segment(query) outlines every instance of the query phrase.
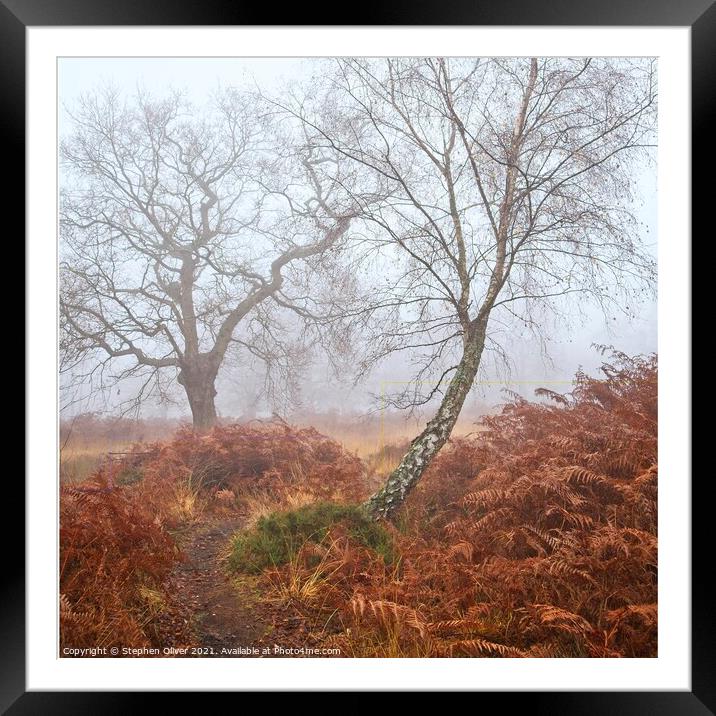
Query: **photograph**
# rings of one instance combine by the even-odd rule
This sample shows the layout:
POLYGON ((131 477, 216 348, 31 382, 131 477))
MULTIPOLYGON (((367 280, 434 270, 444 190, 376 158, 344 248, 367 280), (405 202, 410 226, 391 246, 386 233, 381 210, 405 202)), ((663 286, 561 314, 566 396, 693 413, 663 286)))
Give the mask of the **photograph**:
POLYGON ((664 654, 659 638, 659 333, 661 232, 657 188, 661 154, 660 57, 641 55, 396 55, 379 56, 60 56, 56 62, 57 302, 58 463, 57 656, 60 660, 209 658, 655 660, 664 654))

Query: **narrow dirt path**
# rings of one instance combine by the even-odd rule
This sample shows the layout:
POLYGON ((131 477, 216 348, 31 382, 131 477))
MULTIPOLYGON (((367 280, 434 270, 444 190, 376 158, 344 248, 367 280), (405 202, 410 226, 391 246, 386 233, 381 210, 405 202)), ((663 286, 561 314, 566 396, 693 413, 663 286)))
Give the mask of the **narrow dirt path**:
POLYGON ((176 565, 171 581, 177 600, 189 616, 189 625, 194 637, 195 645, 206 652, 187 656, 224 657, 253 656, 258 655, 237 653, 237 649, 250 647, 266 633, 267 628, 258 612, 252 608, 251 599, 233 583, 226 571, 224 560, 230 538, 243 524, 243 518, 234 516, 230 518, 213 518, 186 537, 182 545, 184 560, 176 565))

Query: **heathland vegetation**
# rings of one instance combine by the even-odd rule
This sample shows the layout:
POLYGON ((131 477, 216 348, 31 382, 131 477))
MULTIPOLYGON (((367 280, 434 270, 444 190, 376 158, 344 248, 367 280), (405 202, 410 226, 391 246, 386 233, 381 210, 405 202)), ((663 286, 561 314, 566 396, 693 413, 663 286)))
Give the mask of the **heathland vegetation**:
POLYGON ((88 478, 61 486, 60 608, 62 644, 73 647, 203 645, 202 624, 192 606, 205 582, 175 581, 187 556, 203 569, 195 538, 216 540, 217 565, 256 644, 265 639, 337 649, 342 656, 640 657, 657 655, 657 357, 629 357, 615 352, 598 379, 577 372, 572 391, 564 395, 542 389, 534 402, 515 396, 499 413, 482 418, 479 430, 448 443, 390 521, 372 519, 362 505, 392 467, 390 445, 371 459, 362 459, 319 431, 278 422, 221 425, 202 435, 185 426, 166 439, 137 443, 124 455, 100 465, 88 478), (232 527, 211 532, 211 525, 232 527))

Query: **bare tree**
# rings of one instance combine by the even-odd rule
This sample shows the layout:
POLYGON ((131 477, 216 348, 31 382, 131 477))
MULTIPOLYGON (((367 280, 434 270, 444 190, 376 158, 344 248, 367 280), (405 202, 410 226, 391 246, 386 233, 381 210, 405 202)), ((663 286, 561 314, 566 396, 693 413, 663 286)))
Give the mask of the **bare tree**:
POLYGON ((196 429, 205 430, 217 419, 215 402, 217 374, 230 349, 244 349, 253 361, 290 361, 283 346, 280 316, 287 311, 306 319, 314 316, 320 287, 331 285, 330 275, 315 279, 345 239, 356 209, 339 186, 345 179, 334 159, 328 179, 320 150, 307 143, 305 133, 274 123, 257 98, 231 90, 218 93, 205 113, 197 113, 178 93, 158 101, 141 93, 131 102, 124 102, 117 91, 109 89, 83 98, 71 112, 72 134, 62 143, 61 248, 61 369, 85 382, 98 376, 102 386, 131 376, 142 381, 134 403, 152 392, 162 398, 176 381, 186 393, 196 429), (305 290, 311 276, 313 292, 305 290))
POLYGON ((354 313, 374 329, 366 366, 395 351, 408 349, 421 357, 412 389, 397 397, 393 403, 405 408, 440 398, 437 410, 380 491, 367 504, 375 516, 387 516, 400 505, 450 435, 477 374, 486 346, 500 349, 498 327, 528 326, 541 333, 545 310, 564 311, 589 299, 607 311, 628 306, 627 296, 652 290, 656 268, 649 252, 642 244, 632 204, 636 161, 649 159, 655 131, 656 90, 654 62, 598 59, 452 59, 340 60, 329 93, 332 105, 342 110, 351 129, 337 132, 321 112, 301 107, 295 110, 326 151, 380 177, 390 189, 390 199, 363 210, 362 219, 372 243, 390 269, 375 291, 372 305, 354 313), (420 389, 429 375, 435 382, 430 391, 420 389))

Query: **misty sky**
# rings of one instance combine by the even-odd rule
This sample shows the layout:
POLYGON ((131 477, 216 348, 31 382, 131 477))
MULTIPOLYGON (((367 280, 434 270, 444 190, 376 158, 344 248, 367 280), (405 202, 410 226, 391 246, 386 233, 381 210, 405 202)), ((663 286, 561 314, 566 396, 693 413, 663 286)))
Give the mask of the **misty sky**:
MULTIPOLYGON (((209 92, 222 85, 255 85, 270 91, 315 71, 315 61, 298 59, 156 58, 69 58, 59 60, 59 131, 62 136, 68 128, 67 108, 71 108, 78 95, 110 83, 131 96, 139 87, 159 96, 171 88, 185 90, 192 101, 201 104, 209 92)), ((529 340, 515 336, 510 345, 513 368, 509 388, 528 396, 539 384, 548 384, 556 390, 567 390, 572 376, 579 365, 592 373, 601 361, 601 356, 589 346, 593 343, 613 345, 626 353, 647 353, 657 351, 657 318, 656 301, 648 300, 638 308, 638 317, 631 321, 622 315, 612 316, 606 321, 599 311, 587 308, 571 327, 557 326, 551 331, 550 354, 552 364, 544 359, 538 346, 529 340)), ((380 394, 393 385, 411 378, 405 356, 395 355, 373 372, 365 384, 356 389, 339 383, 319 360, 302 385, 302 394, 308 407, 340 408, 351 405, 364 409, 370 406, 370 394, 380 394)), ((656 255, 656 171, 649 168, 640 175, 639 184, 642 195, 635 212, 643 225, 644 241, 656 255)), ((251 399, 251 388, 233 375, 219 380, 217 402, 219 412, 225 415, 240 414, 251 399)), ((506 385, 488 362, 478 381, 483 382, 473 390, 471 400, 493 404, 500 400, 500 389, 506 385)), ((165 410, 154 406, 147 414, 167 414, 165 410)), ((83 409, 97 409, 88 402, 83 409)))

